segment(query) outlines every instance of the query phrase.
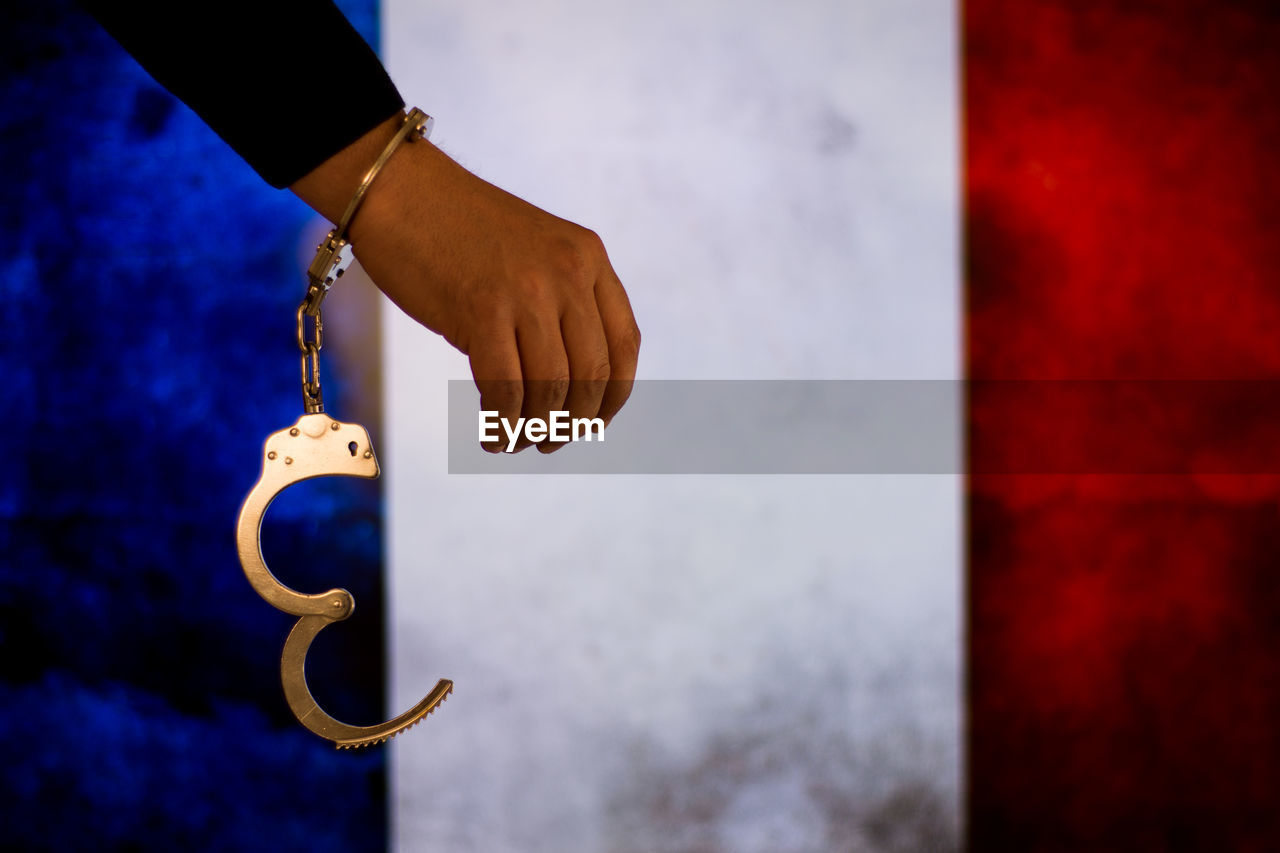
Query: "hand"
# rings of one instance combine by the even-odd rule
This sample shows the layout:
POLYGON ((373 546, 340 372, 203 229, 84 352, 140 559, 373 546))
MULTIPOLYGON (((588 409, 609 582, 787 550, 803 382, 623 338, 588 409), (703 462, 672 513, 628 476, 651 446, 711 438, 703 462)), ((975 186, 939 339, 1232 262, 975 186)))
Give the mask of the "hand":
MULTIPOLYGON (((566 410, 574 417, 611 419, 630 396, 641 338, 626 294, 595 233, 547 213, 470 174, 425 139, 401 144, 373 183, 349 230, 353 249, 370 278, 399 307, 468 356, 484 410, 494 410, 513 424, 521 417, 547 419, 551 411, 566 410)), ((336 222, 370 164, 401 123, 393 117, 291 187, 317 211, 336 222)), ((544 441, 538 448, 548 453, 560 446, 544 441)), ((486 450, 506 449, 505 437, 486 450)))

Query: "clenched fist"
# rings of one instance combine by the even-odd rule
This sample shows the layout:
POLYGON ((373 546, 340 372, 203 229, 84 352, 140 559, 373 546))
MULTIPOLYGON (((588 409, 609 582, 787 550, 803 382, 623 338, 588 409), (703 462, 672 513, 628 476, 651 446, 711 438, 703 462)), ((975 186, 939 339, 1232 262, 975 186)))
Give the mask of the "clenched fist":
MULTIPOLYGON (((520 417, 548 419, 551 411, 568 411, 571 417, 612 419, 628 397, 635 377, 640 335, 626 293, 610 263, 603 244, 593 232, 550 214, 470 174, 427 140, 401 144, 373 183, 349 230, 354 253, 375 284, 399 307, 468 356, 484 410, 494 410, 513 423, 520 417)), ((369 166, 402 123, 394 116, 290 187, 321 214, 336 222, 369 166)), ((552 451, 559 445, 542 442, 538 449, 552 451)), ((486 449, 503 449, 501 440, 486 449)))

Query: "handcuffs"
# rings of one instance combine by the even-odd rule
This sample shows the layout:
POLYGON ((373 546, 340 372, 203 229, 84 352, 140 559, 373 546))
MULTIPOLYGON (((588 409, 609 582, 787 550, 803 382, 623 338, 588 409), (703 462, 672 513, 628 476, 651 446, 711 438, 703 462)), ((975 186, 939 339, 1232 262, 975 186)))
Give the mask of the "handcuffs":
POLYGON ((307 292, 297 311, 297 342, 302 355, 302 382, 304 413, 294 425, 268 435, 264 448, 261 474, 242 504, 237 523, 236 539, 239 558, 248 581, 263 599, 281 611, 300 617, 285 641, 281 661, 281 678, 288 706, 303 726, 342 749, 381 743, 421 721, 451 694, 454 682, 444 678, 414 707, 387 722, 369 726, 348 725, 333 718, 319 708, 306 683, 305 666, 307 652, 315 636, 329 624, 347 619, 354 610, 354 597, 342 588, 318 594, 303 594, 284 585, 268 569, 261 553, 261 523, 268 507, 278 494, 293 483, 320 476, 378 477, 380 472, 367 430, 358 424, 338 422, 324 413, 318 359, 323 333, 321 305, 330 288, 352 262, 346 231, 374 179, 402 142, 428 138, 435 121, 416 107, 407 115, 397 133, 370 168, 336 227, 327 234, 307 272, 307 292))

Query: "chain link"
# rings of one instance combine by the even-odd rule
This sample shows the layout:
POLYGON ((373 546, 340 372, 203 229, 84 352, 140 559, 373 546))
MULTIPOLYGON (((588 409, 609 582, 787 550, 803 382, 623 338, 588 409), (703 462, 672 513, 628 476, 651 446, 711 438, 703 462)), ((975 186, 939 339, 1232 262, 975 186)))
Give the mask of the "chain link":
POLYGON ((319 352, 323 345, 323 324, 319 299, 315 302, 314 313, 309 314, 307 310, 311 295, 309 290, 308 297, 298 306, 296 332, 297 344, 301 353, 301 376, 305 411, 310 414, 323 412, 323 403, 319 364, 319 352), (306 322, 309 316, 313 322, 306 322))

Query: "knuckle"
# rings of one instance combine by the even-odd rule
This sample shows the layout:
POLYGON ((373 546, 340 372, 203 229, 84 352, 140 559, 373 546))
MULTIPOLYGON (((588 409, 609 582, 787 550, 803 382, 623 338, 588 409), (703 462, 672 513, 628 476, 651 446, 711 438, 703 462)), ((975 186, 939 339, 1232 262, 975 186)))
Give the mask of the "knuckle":
POLYGON ((603 241, 595 231, 584 228, 582 231, 582 237, 585 245, 596 258, 605 255, 605 249, 603 241))
POLYGON ((556 262, 556 269, 558 273, 571 283, 580 283, 587 278, 590 268, 590 262, 581 246, 569 241, 565 241, 557 247, 556 262))
POLYGON ((471 315, 475 324, 484 328, 491 328, 509 325, 512 312, 508 303, 500 294, 494 294, 485 299, 479 300, 471 307, 471 315))
POLYGON ((624 357, 633 358, 637 357, 641 346, 641 334, 637 326, 633 322, 621 333, 619 338, 616 343, 618 350, 624 357))
POLYGON ((580 285, 593 286, 600 263, 599 259, 603 253, 603 246, 596 234, 585 229, 581 229, 571 237, 567 237, 560 241, 555 248, 555 264, 557 272, 573 283, 580 285))
POLYGON ((549 380, 545 383, 544 396, 544 400, 550 403, 558 404, 566 398, 570 385, 570 377, 566 374, 549 380))
POLYGON ((515 278, 515 283, 519 296, 519 301, 526 306, 541 304, 554 293, 554 282, 544 269, 532 268, 519 273, 515 278))
POLYGON ((508 380, 488 380, 481 383, 481 391, 484 407, 488 410, 494 410, 506 412, 519 411, 522 400, 522 386, 518 381, 508 380))
POLYGON ((603 354, 595 360, 590 363, 584 373, 580 378, 589 381, 604 381, 609 379, 611 375, 611 364, 607 354, 603 354))
POLYGON ((559 234, 547 241, 537 257, 529 259, 529 265, 513 274, 514 284, 522 302, 536 304, 555 299, 567 289, 575 292, 589 291, 595 286, 604 256, 603 246, 595 234, 585 229, 578 229, 572 232, 559 234))
POLYGON ((525 398, 525 408, 527 413, 533 414, 544 413, 549 410, 560 406, 566 398, 570 385, 569 377, 566 375, 536 380, 530 383, 525 398))

